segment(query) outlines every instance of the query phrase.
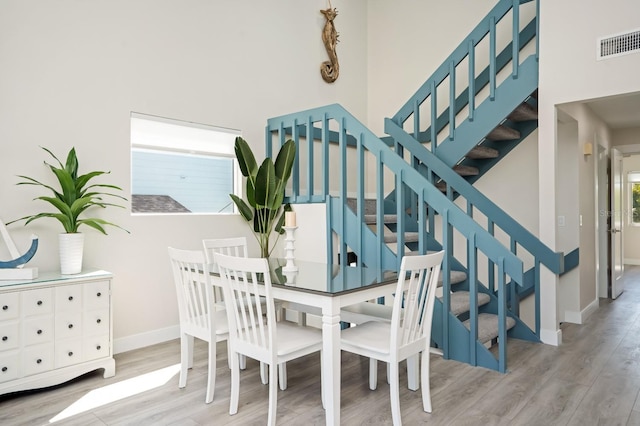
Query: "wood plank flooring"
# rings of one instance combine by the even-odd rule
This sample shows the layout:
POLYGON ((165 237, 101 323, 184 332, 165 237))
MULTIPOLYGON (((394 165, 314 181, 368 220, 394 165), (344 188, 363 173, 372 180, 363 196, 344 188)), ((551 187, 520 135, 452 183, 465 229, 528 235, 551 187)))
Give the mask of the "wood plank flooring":
MULTIPOLYGON (((510 372, 503 374, 432 356, 431 377, 433 414, 422 412, 420 392, 407 391, 405 370, 401 368, 401 406, 404 425, 561 425, 578 426, 601 425, 640 425, 640 267, 628 267, 625 275, 626 291, 615 301, 601 300, 600 307, 583 325, 562 324, 564 344, 560 348, 510 339, 508 360, 510 372)), ((225 343, 218 345, 217 381, 214 402, 204 404, 206 381, 206 345, 196 342, 196 358, 185 389, 178 389, 179 342, 175 340, 146 348, 116 355, 117 372, 115 377, 103 380, 101 372, 90 373, 63 385, 43 390, 24 392, 0 397, 0 425, 44 425, 48 424, 94 426, 111 425, 264 425, 267 413, 268 388, 260 383, 257 363, 248 359, 248 369, 241 374, 241 390, 239 412, 233 416, 228 415, 230 382, 225 343), (136 386, 149 376, 154 381, 145 381, 146 390, 137 391, 136 386), (90 406, 82 408, 81 404, 88 401, 90 406)), ((379 388, 375 391, 368 390, 367 359, 344 353, 342 368, 342 425, 391 425, 391 418, 388 388, 383 363, 379 365, 379 388)), ((319 354, 288 363, 288 389, 278 394, 278 425, 324 425, 325 419, 320 400, 319 354)))

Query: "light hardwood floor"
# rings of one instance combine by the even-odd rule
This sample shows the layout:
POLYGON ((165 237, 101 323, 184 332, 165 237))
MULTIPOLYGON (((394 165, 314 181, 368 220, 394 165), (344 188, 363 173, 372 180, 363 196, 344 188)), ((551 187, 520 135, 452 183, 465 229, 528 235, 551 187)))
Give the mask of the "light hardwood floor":
MULTIPOLYGON (((455 425, 640 425, 640 267, 629 267, 625 275, 626 290, 617 301, 600 300, 600 308, 582 325, 562 324, 564 345, 557 347, 512 340, 509 347, 509 373, 503 374, 432 356, 431 377, 433 414, 422 412, 420 393, 406 390, 406 375, 401 378, 401 410, 404 424, 455 425)), ((174 341, 116 355, 117 375, 104 380, 99 372, 91 373, 61 386, 0 397, 0 425, 36 425, 55 424, 88 426, 99 425, 261 425, 266 422, 268 388, 260 383, 257 364, 249 359, 247 370, 242 373, 239 413, 233 417, 228 415, 229 391, 229 372, 226 362, 226 344, 219 344, 216 391, 213 403, 205 405, 206 345, 196 343, 196 358, 186 389, 179 389, 176 365, 179 361, 179 341, 174 341), (156 378, 146 391, 136 391, 136 384, 146 377, 156 378), (87 400, 94 405, 55 422, 87 400), (104 397, 113 401, 103 404, 104 397)), ((344 353, 342 369, 342 425, 391 425, 389 394, 385 380, 384 365, 380 365, 378 391, 369 391, 367 379, 368 360, 344 353)), ((278 425, 324 425, 324 413, 320 404, 319 354, 288 363, 288 390, 278 392, 278 425)))

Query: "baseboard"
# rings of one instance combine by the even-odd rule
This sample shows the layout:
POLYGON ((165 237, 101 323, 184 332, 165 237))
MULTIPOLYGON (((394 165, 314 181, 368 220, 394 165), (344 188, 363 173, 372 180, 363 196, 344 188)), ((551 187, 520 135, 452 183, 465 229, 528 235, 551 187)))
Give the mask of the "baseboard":
POLYGON ((540 329, 540 338, 543 343, 554 346, 560 346, 562 343, 562 333, 561 329, 555 330, 540 329))
POLYGON ((586 319, 594 312, 598 309, 599 305, 599 301, 600 300, 596 299, 589 304, 586 308, 579 312, 571 311, 565 311, 564 316, 564 321, 567 322, 577 324, 583 324, 586 319))
POLYGON ((138 349, 160 343, 179 338, 180 332, 179 324, 174 326, 160 329, 121 338, 114 340, 113 350, 114 354, 125 352, 132 350, 138 349))
POLYGON ((625 258, 624 260, 624 264, 633 265, 640 265, 640 259, 633 259, 625 258))

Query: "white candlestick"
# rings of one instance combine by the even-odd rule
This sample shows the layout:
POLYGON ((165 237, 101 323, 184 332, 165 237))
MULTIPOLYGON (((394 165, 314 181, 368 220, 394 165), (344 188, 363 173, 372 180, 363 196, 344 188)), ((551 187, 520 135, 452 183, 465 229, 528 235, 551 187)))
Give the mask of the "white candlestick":
MULTIPOLYGON (((295 239, 294 234, 297 227, 295 226, 285 226, 284 228, 286 233, 285 242, 285 253, 286 265, 281 269, 286 272, 291 272, 299 270, 294 263, 294 252, 295 250, 294 245, 295 239)), ((295 215, 294 218, 295 221, 295 215)))

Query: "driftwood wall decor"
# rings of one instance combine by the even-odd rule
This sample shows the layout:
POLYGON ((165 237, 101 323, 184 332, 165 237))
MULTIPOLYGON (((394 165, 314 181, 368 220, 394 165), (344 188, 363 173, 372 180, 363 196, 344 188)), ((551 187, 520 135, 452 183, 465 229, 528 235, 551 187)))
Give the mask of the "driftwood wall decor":
POLYGON ((339 65, 336 51, 336 47, 338 40, 338 34, 335 28, 334 21, 338 14, 336 9, 331 7, 331 3, 329 0, 329 8, 320 11, 325 17, 326 21, 322 33, 322 39, 326 50, 329 57, 329 61, 324 61, 321 65, 321 73, 323 80, 331 84, 337 80, 339 73, 339 65))

